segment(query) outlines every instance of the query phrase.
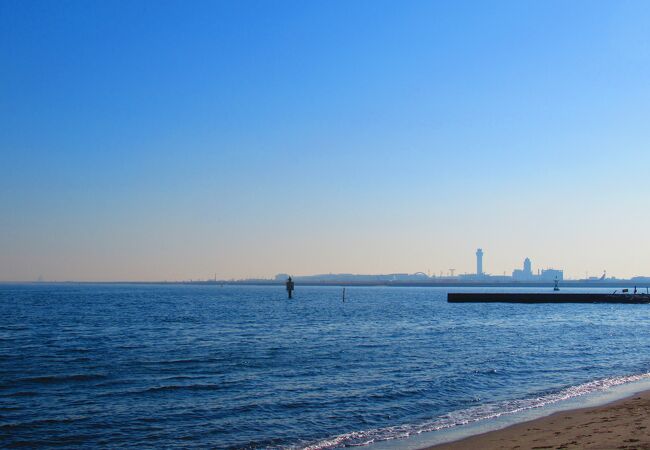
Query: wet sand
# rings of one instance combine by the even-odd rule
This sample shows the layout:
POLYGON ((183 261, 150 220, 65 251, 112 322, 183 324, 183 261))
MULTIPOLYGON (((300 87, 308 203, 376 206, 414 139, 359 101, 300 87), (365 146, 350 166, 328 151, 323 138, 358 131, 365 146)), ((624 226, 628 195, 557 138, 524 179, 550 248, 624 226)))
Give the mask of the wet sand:
POLYGON ((621 400, 596 407, 565 411, 531 421, 518 424, 509 427, 445 444, 437 445, 429 449, 442 450, 538 449, 601 449, 605 450, 624 449, 650 449, 650 391, 645 391, 621 400))

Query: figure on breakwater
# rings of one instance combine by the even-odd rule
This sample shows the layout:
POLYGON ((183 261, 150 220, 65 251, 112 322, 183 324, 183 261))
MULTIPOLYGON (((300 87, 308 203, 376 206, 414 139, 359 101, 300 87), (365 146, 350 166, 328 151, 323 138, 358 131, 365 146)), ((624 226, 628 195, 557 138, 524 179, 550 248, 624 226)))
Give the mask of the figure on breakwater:
POLYGON ((291 299, 292 299, 292 293, 294 289, 294 282, 293 282, 291 277, 289 277, 286 282, 286 289, 288 293, 288 298, 291 299))

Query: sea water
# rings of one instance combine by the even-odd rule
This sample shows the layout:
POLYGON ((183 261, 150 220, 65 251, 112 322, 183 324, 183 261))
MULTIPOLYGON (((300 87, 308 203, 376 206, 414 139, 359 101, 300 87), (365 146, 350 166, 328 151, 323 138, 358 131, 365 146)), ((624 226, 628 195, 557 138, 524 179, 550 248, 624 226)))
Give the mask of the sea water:
POLYGON ((623 383, 650 378, 650 305, 542 304, 448 304, 443 288, 347 287, 344 303, 341 288, 296 286, 294 300, 288 300, 282 286, 156 285, 0 284, 0 442, 5 446, 185 448, 329 448, 389 442, 406 445, 419 433, 454 429, 604 390, 623 383))

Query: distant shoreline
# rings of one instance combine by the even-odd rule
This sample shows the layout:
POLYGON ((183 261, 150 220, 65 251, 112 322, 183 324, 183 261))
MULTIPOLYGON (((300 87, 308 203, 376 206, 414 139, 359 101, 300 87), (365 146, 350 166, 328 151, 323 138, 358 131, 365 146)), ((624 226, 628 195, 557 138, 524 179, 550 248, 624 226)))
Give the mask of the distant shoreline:
MULTIPOLYGON (((526 288, 542 288, 553 287, 553 282, 454 282, 450 281, 430 282, 358 282, 348 281, 314 282, 302 282, 298 280, 294 282, 297 287, 302 286, 362 287, 443 287, 447 288, 462 287, 485 288, 515 288, 519 287, 526 288)), ((44 281, 40 282, 32 281, 1 281, 0 285, 63 285, 67 284, 86 285, 100 284, 109 285, 169 285, 214 286, 284 286, 284 281, 267 280, 269 281, 44 281)), ((571 288, 628 288, 636 286, 640 290, 650 286, 650 281, 615 280, 609 281, 592 281, 566 280, 560 282, 560 287, 571 288)))

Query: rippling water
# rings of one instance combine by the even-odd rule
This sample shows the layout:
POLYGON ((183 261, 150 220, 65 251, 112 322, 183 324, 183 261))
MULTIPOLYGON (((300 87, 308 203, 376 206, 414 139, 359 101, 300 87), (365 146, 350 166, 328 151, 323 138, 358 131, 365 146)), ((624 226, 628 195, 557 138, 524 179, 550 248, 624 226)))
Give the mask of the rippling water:
POLYGON ((346 303, 341 302, 341 288, 297 286, 296 298, 288 302, 282 287, 253 287, 121 285, 1 285, 0 290, 0 439, 5 445, 67 445, 72 448, 104 446, 257 448, 345 446, 401 437, 538 406, 644 376, 650 369, 650 307, 646 305, 564 305, 447 304, 446 290, 435 288, 347 288, 346 303))

